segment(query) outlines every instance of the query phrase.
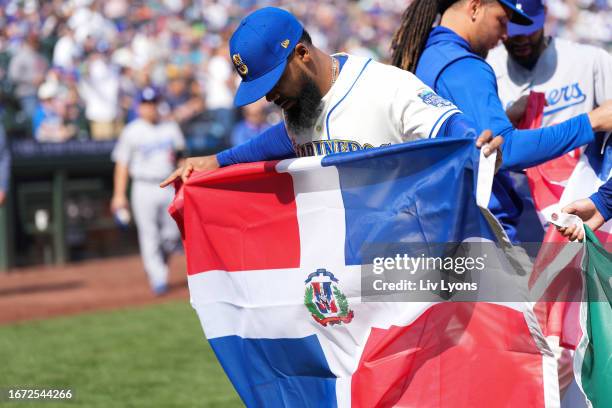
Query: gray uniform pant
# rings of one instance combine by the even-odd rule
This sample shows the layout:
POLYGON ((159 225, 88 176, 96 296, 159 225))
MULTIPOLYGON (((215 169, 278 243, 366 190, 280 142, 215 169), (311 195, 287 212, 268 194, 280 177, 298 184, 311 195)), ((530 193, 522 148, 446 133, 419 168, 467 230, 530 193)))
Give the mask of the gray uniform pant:
POLYGON ((167 211, 168 207, 174 196, 174 191, 170 188, 161 189, 157 183, 134 180, 131 189, 131 201, 133 213, 137 228, 141 255, 146 273, 153 288, 167 284, 168 270, 167 260, 170 254, 177 248, 180 238, 180 234, 176 224, 167 211))

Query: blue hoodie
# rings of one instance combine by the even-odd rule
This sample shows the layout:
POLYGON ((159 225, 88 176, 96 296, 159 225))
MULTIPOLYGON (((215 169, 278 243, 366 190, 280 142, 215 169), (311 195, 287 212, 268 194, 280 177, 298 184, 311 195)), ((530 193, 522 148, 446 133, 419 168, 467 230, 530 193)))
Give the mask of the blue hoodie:
POLYGON ((416 72, 417 77, 441 96, 451 101, 467 116, 475 121, 478 132, 488 128, 496 135, 500 135, 506 138, 502 147, 503 164, 501 169, 494 179, 493 192, 489 205, 491 211, 501 223, 512 241, 516 242, 516 227, 522 211, 521 201, 513 186, 508 170, 520 170, 540 164, 560 156, 594 140, 594 134, 587 114, 583 114, 557 125, 541 129, 527 130, 516 130, 509 120, 498 96, 496 78, 493 69, 480 57, 472 51, 467 41, 448 28, 436 27, 430 33, 424 52, 419 60, 416 72))

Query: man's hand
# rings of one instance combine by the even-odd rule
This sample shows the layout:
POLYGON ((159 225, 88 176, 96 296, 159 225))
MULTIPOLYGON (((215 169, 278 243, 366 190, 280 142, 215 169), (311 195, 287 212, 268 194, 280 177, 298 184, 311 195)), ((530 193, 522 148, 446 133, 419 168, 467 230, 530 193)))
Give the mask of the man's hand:
POLYGON ((502 157, 501 146, 504 140, 502 136, 493 137, 491 130, 484 130, 481 134, 476 141, 476 145, 478 148, 482 148, 485 157, 489 156, 495 151, 499 152, 496 157, 495 170, 497 172, 501 166, 502 162, 502 157))
POLYGON ((523 95, 509 107, 506 109, 506 113, 509 119, 516 128, 521 121, 525 113, 528 103, 529 95, 523 95))
POLYGON ((160 184, 160 187, 164 188, 179 178, 185 183, 193 171, 213 170, 220 167, 215 155, 210 155, 208 156, 193 157, 185 159, 183 164, 180 166, 160 184))
POLYGON ((612 131, 612 100, 608 100, 588 114, 590 122, 592 127, 595 132, 605 132, 612 131))
POLYGON ((4 191, 0 190, 0 206, 2 206, 3 205, 6 198, 6 193, 4 191))
POLYGON ((113 195, 111 202, 111 210, 113 213, 120 209, 124 208, 128 208, 129 204, 126 196, 122 195, 113 195))
MULTIPOLYGON (((579 217, 594 231, 598 229, 603 225, 605 221, 603 217, 596 207, 592 200, 587 198, 575 201, 562 209, 562 212, 576 215, 579 217)), ((582 241, 584 238, 584 231, 576 225, 573 225, 569 227, 557 227, 557 230, 565 237, 573 241, 578 240, 582 241)))

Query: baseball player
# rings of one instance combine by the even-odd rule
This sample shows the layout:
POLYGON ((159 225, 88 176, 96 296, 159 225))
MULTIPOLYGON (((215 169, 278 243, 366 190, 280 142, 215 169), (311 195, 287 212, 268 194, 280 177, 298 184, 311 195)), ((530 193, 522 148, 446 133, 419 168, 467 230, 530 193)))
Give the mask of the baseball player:
POLYGON ((159 182, 174 169, 176 154, 184 149, 184 138, 177 123, 160 121, 158 110, 160 96, 154 88, 145 88, 140 94, 139 99, 138 118, 127 125, 121 134, 117 144, 112 153, 112 158, 115 163, 114 190, 111 207, 114 213, 129 206, 126 193, 128 178, 132 178, 131 193, 131 204, 137 228, 141 255, 153 292, 157 295, 167 292, 167 280, 168 270, 167 261, 170 254, 178 245, 180 237, 176 224, 166 211, 173 198, 172 192, 158 189, 159 182))
MULTIPOLYGON (((235 106, 244 106, 264 97, 282 108, 284 121, 246 143, 212 156, 187 159, 187 165, 177 170, 163 182, 164 187, 180 175, 185 180, 193 170, 209 169, 236 163, 292 157, 313 156, 353 151, 446 135, 476 137, 473 125, 453 104, 437 95, 411 73, 365 58, 344 54, 328 55, 314 46, 308 34, 293 15, 281 9, 267 7, 256 11, 244 18, 230 40, 230 57, 242 80, 235 97, 235 106)), ((501 138, 492 138, 490 132, 484 132, 477 140, 477 146, 486 145, 485 154, 495 151, 502 142, 501 138)))
POLYGON ((509 20, 519 25, 529 25, 533 23, 517 4, 517 0, 414 0, 404 13, 402 22, 393 39, 393 64, 397 66, 414 72, 427 85, 443 97, 454 103, 476 122, 478 129, 491 129, 493 133, 504 137, 503 156, 504 164, 495 178, 489 208, 503 226, 511 241, 517 242, 516 229, 522 210, 521 197, 516 193, 509 170, 520 170, 546 162, 594 140, 593 130, 612 130, 612 101, 608 101, 587 114, 583 114, 552 127, 532 130, 517 130, 508 119, 497 94, 497 83, 493 70, 482 57, 502 39, 506 38, 506 26, 509 20), (441 15, 440 25, 431 29, 437 15, 441 15))
MULTIPOLYGON (((519 124, 526 107, 527 96, 531 90, 546 94, 547 103, 542 120, 542 126, 550 126, 588 112, 612 98, 612 56, 604 50, 595 47, 545 35, 544 24, 546 17, 546 8, 541 0, 522 0, 522 10, 533 20, 533 24, 526 26, 520 26, 510 23, 508 27, 508 36, 503 45, 496 48, 489 54, 487 61, 494 69, 498 84, 498 93, 503 106, 513 124, 519 124)), ((527 188, 523 188, 523 203, 528 208, 532 207, 530 195, 527 188)), ((527 176, 518 174, 514 177, 517 185, 527 186, 527 176)), ((533 236, 532 239, 539 237, 533 228, 522 232, 533 236)))
MULTIPOLYGON (((548 104, 545 108, 542 125, 549 126, 590 111, 612 98, 612 56, 605 50, 559 38, 553 38, 544 34, 544 24, 546 17, 546 9, 541 0, 521 0, 522 9, 533 21, 533 25, 521 26, 510 23, 508 27, 508 37, 504 42, 504 46, 495 48, 488 56, 487 61, 494 69, 498 84, 499 96, 503 106, 507 109, 531 90, 544 93, 548 104)), ((524 109, 509 110, 512 121, 518 122, 524 109)))

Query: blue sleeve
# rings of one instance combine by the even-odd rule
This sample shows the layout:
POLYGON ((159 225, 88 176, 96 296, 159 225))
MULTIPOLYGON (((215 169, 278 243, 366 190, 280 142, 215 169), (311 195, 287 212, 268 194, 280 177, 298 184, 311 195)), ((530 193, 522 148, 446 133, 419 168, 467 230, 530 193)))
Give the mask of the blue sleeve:
POLYGON ((437 137, 462 137, 475 138, 479 135, 476 129, 476 124, 468 117, 464 114, 458 113, 449 117, 440 128, 437 137))
POLYGON ((442 72, 436 85, 437 93, 451 100, 461 111, 475 122, 477 133, 489 128, 495 135, 502 135, 505 140, 502 146, 503 160, 503 169, 520 170, 540 164, 560 156, 594 140, 594 134, 588 116, 584 114, 554 126, 530 130, 516 130, 507 117, 497 93, 497 83, 493 70, 486 62, 473 58, 464 58, 453 63, 442 72), (470 86, 464 86, 468 82, 470 86))
POLYGON ((590 197, 593 202, 598 210, 606 221, 610 220, 612 217, 612 178, 605 183, 605 184, 600 187, 598 191, 590 197))
POLYGON ((257 136, 242 144, 218 153, 216 157, 221 167, 227 166, 233 164, 270 160, 277 159, 282 159, 295 157, 295 153, 291 142, 283 122, 271 127, 257 136))

